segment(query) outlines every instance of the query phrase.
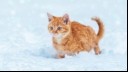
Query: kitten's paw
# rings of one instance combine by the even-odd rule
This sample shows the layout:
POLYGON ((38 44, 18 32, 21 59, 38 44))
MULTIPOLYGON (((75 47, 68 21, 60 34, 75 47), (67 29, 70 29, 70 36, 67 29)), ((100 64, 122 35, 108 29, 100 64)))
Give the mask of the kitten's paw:
POLYGON ((100 51, 98 52, 96 52, 95 55, 99 55, 103 52, 100 51))
POLYGON ((65 58, 65 55, 57 55, 57 59, 60 59, 65 58))

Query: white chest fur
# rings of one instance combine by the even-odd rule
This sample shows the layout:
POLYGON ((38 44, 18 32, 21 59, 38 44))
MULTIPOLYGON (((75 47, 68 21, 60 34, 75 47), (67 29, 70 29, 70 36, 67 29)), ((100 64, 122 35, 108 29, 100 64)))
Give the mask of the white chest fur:
POLYGON ((57 34, 59 35, 54 36, 58 44, 60 44, 62 40, 62 34, 57 34))

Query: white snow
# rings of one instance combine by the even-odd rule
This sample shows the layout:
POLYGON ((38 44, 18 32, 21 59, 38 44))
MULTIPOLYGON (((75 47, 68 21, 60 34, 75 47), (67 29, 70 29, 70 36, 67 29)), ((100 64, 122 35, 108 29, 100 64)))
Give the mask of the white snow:
POLYGON ((37 71, 48 70, 73 70, 92 71, 111 71, 109 70, 118 71, 126 71, 127 69, 127 0, 53 0, 0 0, 0 71, 15 70, 21 71, 24 70, 33 71, 33 70, 37 71), (91 22, 91 17, 95 16, 99 16, 103 21, 105 26, 105 33, 104 37, 101 41, 100 43, 100 47, 102 50, 102 54, 98 56, 94 55, 94 52, 86 53, 83 52, 75 56, 66 56, 66 58, 62 59, 56 59, 55 56, 56 52, 52 45, 51 36, 49 33, 47 28, 48 24, 47 12, 48 12, 54 15, 59 16, 63 15, 67 12, 70 16, 71 20, 75 20, 84 24, 92 26, 96 31, 97 32, 98 31, 98 27, 96 23, 92 21, 91 22))

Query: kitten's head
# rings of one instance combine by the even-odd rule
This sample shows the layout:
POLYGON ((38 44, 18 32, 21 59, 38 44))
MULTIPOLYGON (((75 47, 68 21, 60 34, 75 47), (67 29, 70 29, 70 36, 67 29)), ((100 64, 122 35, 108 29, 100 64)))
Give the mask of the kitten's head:
POLYGON ((57 17, 52 15, 48 13, 47 12, 49 23, 48 28, 49 32, 54 36, 52 37, 61 37, 68 33, 70 30, 70 23, 68 14, 65 14, 65 15, 61 17, 57 17))

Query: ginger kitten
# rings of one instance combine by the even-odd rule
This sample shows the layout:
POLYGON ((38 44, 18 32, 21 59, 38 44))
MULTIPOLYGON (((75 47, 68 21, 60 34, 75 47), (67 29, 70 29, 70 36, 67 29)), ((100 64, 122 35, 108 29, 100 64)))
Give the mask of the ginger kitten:
POLYGON ((58 54, 57 53, 57 58, 64 58, 65 56, 65 54, 70 55, 74 55, 82 51, 86 51, 88 52, 92 49, 94 49, 96 55, 100 54, 101 52, 99 46, 99 42, 100 40, 103 36, 104 31, 104 27, 102 21, 97 17, 91 19, 95 21, 96 21, 99 27, 99 31, 97 35, 94 30, 89 26, 86 26, 74 21, 70 21, 68 14, 65 14, 65 15, 61 17, 57 17, 52 15, 48 13, 47 16, 48 14, 49 23, 48 28, 49 32, 53 35, 53 45, 55 49, 56 49, 58 54))

